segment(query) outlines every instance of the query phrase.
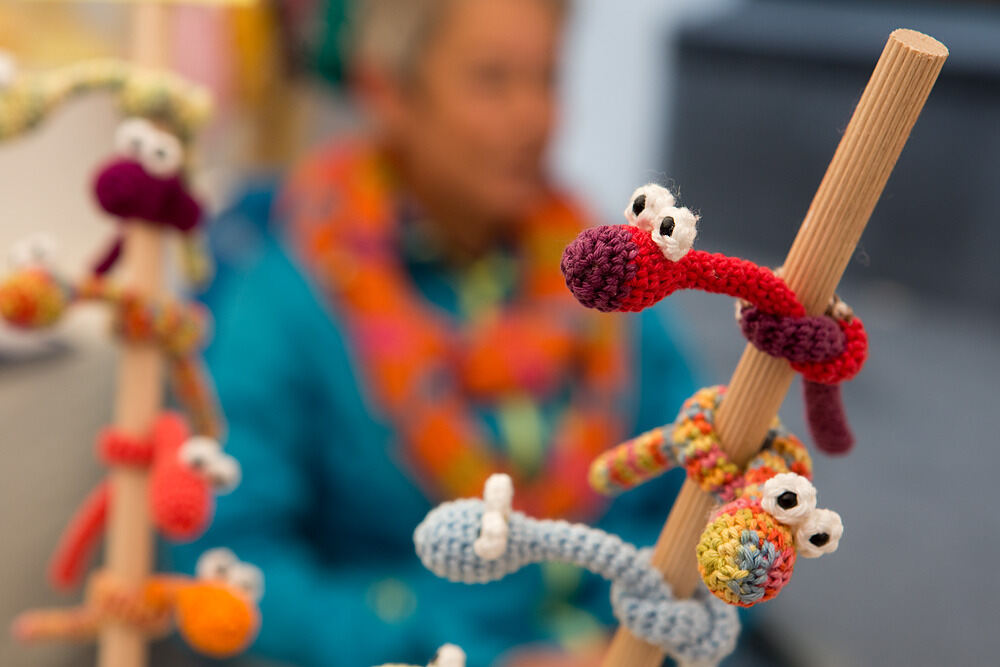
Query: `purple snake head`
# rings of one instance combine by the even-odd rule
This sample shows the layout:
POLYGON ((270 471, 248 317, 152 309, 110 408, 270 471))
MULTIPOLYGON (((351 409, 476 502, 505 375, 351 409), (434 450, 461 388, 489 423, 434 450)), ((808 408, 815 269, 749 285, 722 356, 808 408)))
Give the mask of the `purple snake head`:
POLYGON ((627 225, 597 227, 585 230, 564 251, 561 266, 567 285, 582 305, 604 311, 639 311, 653 304, 677 289, 686 287, 687 264, 692 258, 691 248, 696 235, 697 216, 686 208, 676 207, 674 196, 665 188, 649 183, 635 190, 625 211, 627 225))
POLYGON ((199 224, 202 214, 202 207, 189 192, 181 176, 183 149, 177 137, 160 130, 144 119, 132 118, 122 123, 116 135, 116 146, 119 156, 101 168, 94 182, 94 193, 101 208, 111 215, 123 220, 138 219, 188 232, 199 224))

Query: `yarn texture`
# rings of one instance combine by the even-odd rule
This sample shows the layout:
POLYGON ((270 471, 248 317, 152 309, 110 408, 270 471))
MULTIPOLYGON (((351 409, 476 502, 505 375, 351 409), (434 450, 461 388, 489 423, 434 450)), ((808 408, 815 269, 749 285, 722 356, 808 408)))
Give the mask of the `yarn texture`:
MULTIPOLYGON (((857 375, 867 358, 868 342, 862 321, 849 312, 839 311, 836 317, 808 317, 797 297, 776 273, 743 259, 692 250, 697 218, 686 209, 677 209, 672 193, 660 186, 649 184, 636 190, 624 212, 628 225, 598 227, 585 230, 564 251, 561 267, 567 286, 581 304, 604 312, 644 310, 679 289, 693 289, 732 296, 743 303, 739 318, 742 331, 749 341, 766 353, 787 360, 806 382, 836 385, 857 375)), ((845 453, 854 444, 838 391, 807 390, 805 394, 811 433, 821 449, 829 453, 845 453)))
POLYGON ((98 91, 108 91, 114 95, 121 111, 126 116, 140 116, 157 119, 178 136, 188 141, 197 129, 206 122, 211 112, 211 98, 207 90, 167 71, 144 68, 126 62, 109 59, 98 59, 71 64, 48 72, 16 74, 0 91, 0 141, 33 129, 70 98, 98 91))
POLYGON ((618 620, 640 638, 659 647, 676 658, 687 661, 717 662, 733 650, 739 631, 739 623, 733 608, 700 591, 690 600, 676 600, 662 576, 649 562, 651 551, 638 549, 615 536, 585 525, 556 520, 536 520, 516 511, 509 514, 508 541, 505 551, 495 559, 485 559, 477 555, 473 546, 479 535, 485 512, 490 510, 482 499, 464 499, 445 503, 430 512, 414 533, 415 550, 425 566, 439 576, 455 582, 482 583, 498 580, 531 563, 548 562, 572 563, 612 581, 612 606, 618 620))
POLYGON ((689 478, 724 504, 711 517, 699 541, 697 552, 699 571, 710 592, 731 604, 749 606, 773 598, 790 580, 798 551, 805 550, 811 558, 836 550, 843 530, 838 514, 815 508, 816 494, 811 484, 812 461, 804 445, 776 419, 758 454, 742 469, 726 456, 714 427, 714 415, 725 395, 724 386, 702 389, 686 402, 673 425, 652 430, 614 448, 594 460, 589 479, 596 490, 608 494, 627 490, 675 467, 684 467, 689 478), (799 530, 818 512, 828 512, 812 532, 799 530), (817 551, 812 539, 822 542, 817 551))
POLYGON ((861 322, 845 304, 835 297, 825 316, 803 317, 768 314, 753 306, 743 304, 737 308, 737 316, 743 335, 756 347, 767 354, 788 360, 794 369, 802 374, 807 422, 813 439, 821 450, 830 454, 845 454, 853 447, 854 437, 849 426, 841 396, 840 383, 853 378, 863 366, 868 350, 867 335, 861 322))
MULTIPOLYGON (((11 628, 18 641, 37 641, 51 639, 82 641, 92 640, 108 622, 117 622, 137 629, 150 638, 164 637, 175 626, 183 639, 195 651, 214 658, 231 657, 243 651, 253 641, 259 629, 260 617, 257 592, 246 590, 237 580, 224 574, 210 577, 153 576, 137 587, 123 584, 106 571, 97 571, 90 577, 83 606, 70 608, 33 610, 19 615, 11 628)), ((232 563, 231 568, 257 568, 241 563, 232 563)))
MULTIPOLYGON (((103 429, 97 439, 97 457, 107 465, 150 467, 148 494, 149 510, 154 526, 160 535, 174 541, 191 541, 202 535, 209 525, 214 514, 215 494, 222 490, 228 491, 238 479, 238 464, 230 457, 222 453, 218 444, 196 457, 186 456, 192 441, 188 427, 181 416, 173 413, 163 413, 155 422, 149 434, 143 438, 136 438, 111 427, 103 429)), ((50 583, 58 590, 68 590, 78 583, 104 531, 110 499, 110 486, 103 481, 83 503, 72 518, 54 552, 49 569, 50 583)))
POLYGON ((219 438, 223 429, 214 390, 199 358, 210 324, 210 315, 201 305, 167 299, 148 299, 128 290, 123 290, 107 279, 94 276, 73 284, 61 279, 46 267, 35 265, 21 268, 0 282, 0 317, 16 327, 32 329, 56 325, 70 306, 77 302, 96 301, 112 306, 112 329, 117 336, 128 342, 146 342, 155 344, 163 350, 169 358, 170 374, 175 394, 188 411, 197 432, 219 438))

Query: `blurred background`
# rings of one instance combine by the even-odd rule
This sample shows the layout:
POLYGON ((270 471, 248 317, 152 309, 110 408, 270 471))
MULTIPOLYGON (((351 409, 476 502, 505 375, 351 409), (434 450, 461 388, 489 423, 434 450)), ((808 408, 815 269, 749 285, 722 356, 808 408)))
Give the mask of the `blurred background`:
MULTIPOLYGON (((873 353, 863 373, 843 390, 858 443, 851 457, 819 460, 815 479, 823 500, 842 514, 847 529, 841 551, 819 563, 805 562, 781 598, 754 611, 752 642, 724 664, 831 665, 995 665, 1000 654, 996 607, 1000 584, 989 572, 1000 545, 993 472, 1000 470, 996 383, 1000 370, 1000 8, 992 2, 758 1, 718 0, 574 0, 569 13, 558 93, 562 115, 547 158, 555 178, 578 195, 602 223, 617 223, 633 188, 646 181, 668 182, 701 217, 697 247, 776 266, 784 256, 889 32, 898 26, 921 30, 943 41, 952 52, 845 275, 840 294, 866 321, 873 353)), ((339 48, 344 5, 290 0, 241 9, 182 5, 172 8, 171 67, 214 88, 221 110, 203 137, 195 181, 214 213, 226 209, 248 181, 284 171, 324 138, 355 128, 365 121, 345 89, 339 48)), ((82 311, 45 337, 0 331, 0 416, 5 426, 0 491, 0 524, 6 537, 0 555, 0 623, 29 606, 66 602, 45 587, 45 562, 71 509, 102 474, 91 455, 91 436, 110 416, 115 354, 99 312, 82 311)), ((110 228, 89 200, 89 170, 107 155, 117 118, 110 100, 94 95, 69 104, 34 134, 0 146, 0 249, 39 231, 58 241, 55 264, 70 275, 83 271, 110 236, 110 228)), ((129 15, 118 3, 4 2, 0 6, 0 50, 11 52, 22 68, 44 68, 95 55, 127 55, 129 15)), ((744 346, 726 299, 688 292, 671 298, 675 334, 700 378, 724 383, 744 346)), ((93 652, 57 646, 17 647, 4 632, 0 637, 0 665, 89 665, 93 652)), ((794 432, 806 432, 796 384, 781 414, 794 432)), ((155 653, 158 664, 192 664, 194 657, 167 641, 155 653)))

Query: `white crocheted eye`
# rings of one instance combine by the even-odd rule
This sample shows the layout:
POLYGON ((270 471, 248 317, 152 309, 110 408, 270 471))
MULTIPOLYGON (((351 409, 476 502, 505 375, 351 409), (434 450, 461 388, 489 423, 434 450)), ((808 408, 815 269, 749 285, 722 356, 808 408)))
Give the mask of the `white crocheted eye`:
POLYGON ((836 512, 826 509, 818 509, 813 512, 797 527, 795 536, 796 548, 799 555, 808 558, 815 558, 836 551, 843 533, 843 524, 840 516, 836 512))
POLYGON ((194 470, 206 473, 210 463, 221 455, 221 446, 215 439, 205 436, 193 436, 182 444, 178 451, 178 455, 182 463, 194 470))
POLYGON ((205 552, 198 558, 195 571, 197 578, 210 581, 228 581, 232 567, 240 562, 232 551, 226 548, 214 548, 205 552))
POLYGON ((164 178, 177 174, 183 162, 183 148, 179 140, 171 134, 154 129, 152 135, 143 147, 141 162, 146 171, 153 175, 164 178))
POLYGON ((433 660, 429 663, 428 667, 465 667, 466 661, 466 653, 459 647, 452 644, 444 644, 438 650, 433 660))
POLYGON ((56 241, 52 235, 45 233, 36 233, 15 242, 11 247, 8 253, 8 262, 11 268, 18 269, 33 267, 45 267, 49 265, 55 255, 56 241))
POLYGON ((226 581, 232 586, 236 588, 255 601, 259 601, 263 595, 264 589, 264 579, 261 570, 255 566, 244 562, 237 562, 230 567, 226 581))
POLYGON ((774 476, 765 483, 762 489, 761 507, 778 521, 787 525, 795 525, 801 522, 816 509, 816 491, 814 486, 803 476, 793 473, 783 473, 774 476))
POLYGON ((657 184, 651 183, 639 187, 632 194, 624 213, 626 219, 629 224, 648 231, 652 229, 654 221, 661 217, 661 212, 675 205, 675 199, 672 193, 666 188, 657 184))
POLYGON ((141 161, 145 153, 147 145, 151 144, 158 132, 150 122, 142 118, 127 118, 119 124, 115 134, 114 143, 116 152, 125 157, 141 161))
POLYGON ((242 477, 241 467, 235 458, 220 451, 208 461, 204 472, 214 491, 219 494, 228 494, 238 487, 242 477))
POLYGON ((624 213, 628 223, 650 233, 652 239, 660 249, 664 256, 672 261, 678 261, 692 248, 697 232, 698 217, 687 208, 677 207, 674 195, 665 187, 654 184, 647 184, 635 190, 624 213))
POLYGON ((651 231, 651 236, 666 258, 672 261, 678 261, 690 251, 696 238, 698 217, 685 207, 667 207, 661 211, 662 215, 655 221, 651 231))

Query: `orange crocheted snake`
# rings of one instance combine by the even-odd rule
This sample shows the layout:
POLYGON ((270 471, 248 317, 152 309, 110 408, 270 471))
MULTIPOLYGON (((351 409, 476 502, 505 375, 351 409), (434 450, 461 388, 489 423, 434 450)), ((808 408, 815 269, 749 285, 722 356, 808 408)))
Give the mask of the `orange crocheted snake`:
POLYGON ((18 641, 37 641, 51 639, 83 641, 92 639, 106 622, 123 623, 153 637, 166 635, 174 624, 182 637, 195 651, 214 658, 227 658, 241 653, 256 637, 260 623, 258 603, 263 583, 259 570, 237 560, 227 549, 208 551, 200 558, 197 578, 177 576, 153 576, 137 587, 128 586, 102 571, 94 573, 90 582, 85 603, 81 607, 33 610, 20 615, 12 625, 12 632, 18 641))

